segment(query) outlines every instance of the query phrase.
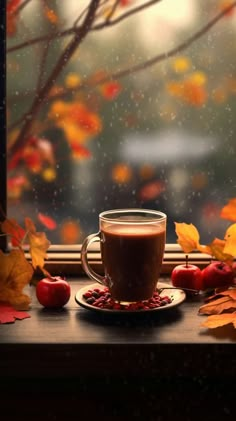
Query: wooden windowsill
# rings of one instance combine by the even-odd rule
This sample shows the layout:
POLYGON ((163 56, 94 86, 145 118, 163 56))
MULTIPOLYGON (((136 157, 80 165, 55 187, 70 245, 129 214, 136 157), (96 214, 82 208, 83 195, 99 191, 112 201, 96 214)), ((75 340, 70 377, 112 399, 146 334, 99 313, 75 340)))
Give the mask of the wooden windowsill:
MULTIPOLYGON (((73 246, 68 247, 62 246, 54 246, 50 248, 47 254, 48 257, 46 261, 45 267, 52 275, 60 275, 62 274, 72 276, 83 275, 84 273, 81 264, 81 253, 80 255, 81 245, 73 246)), ((176 244, 167 244, 165 250, 164 258, 162 268, 162 275, 168 275, 176 265, 186 262, 186 257, 179 246, 176 244)), ((90 248, 88 255, 89 262, 93 269, 99 273, 103 273, 103 268, 101 260, 101 254, 97 244, 93 244, 90 248)), ((209 255, 197 252, 193 252, 188 255, 189 262, 195 264, 201 268, 205 266, 210 262, 211 258, 209 255)), ((26 257, 30 259, 28 252, 26 251, 26 257)))

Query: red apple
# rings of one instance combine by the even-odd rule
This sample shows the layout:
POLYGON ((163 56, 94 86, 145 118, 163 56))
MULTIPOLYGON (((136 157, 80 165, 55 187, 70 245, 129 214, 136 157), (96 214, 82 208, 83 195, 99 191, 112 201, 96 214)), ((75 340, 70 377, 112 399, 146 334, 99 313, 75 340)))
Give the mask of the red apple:
POLYGON ((70 297, 71 291, 70 285, 64 279, 59 276, 49 278, 44 278, 37 283, 36 290, 36 295, 38 300, 44 307, 51 308, 59 308, 63 306, 68 302, 70 297))
POLYGON ((232 284, 233 284, 234 276, 234 271, 231 266, 230 266, 224 262, 219 261, 215 261, 206 266, 202 271, 202 288, 203 290, 211 288, 224 287, 228 288, 227 287, 232 284))
POLYGON ((179 265, 177 265, 173 270, 171 274, 171 278, 173 286, 181 288, 200 290, 202 289, 202 275, 201 271, 199 267, 195 265, 187 263, 179 265))

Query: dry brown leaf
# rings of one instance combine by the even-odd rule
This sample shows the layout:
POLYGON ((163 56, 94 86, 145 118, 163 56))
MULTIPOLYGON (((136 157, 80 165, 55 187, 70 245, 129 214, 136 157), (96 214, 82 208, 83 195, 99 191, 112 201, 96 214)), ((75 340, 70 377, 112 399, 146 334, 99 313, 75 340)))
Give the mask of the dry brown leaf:
POLYGON ((232 323, 235 329, 236 327, 236 314, 235 312, 233 313, 226 313, 218 315, 212 315, 208 317, 207 318, 201 325, 201 326, 211 328, 215 328, 219 327, 232 323))
POLYGON ((42 269, 44 266, 44 261, 47 257, 46 253, 51 243, 50 242, 47 238, 44 232, 37 232, 35 226, 33 222, 30 218, 25 218, 25 225, 27 230, 30 247, 30 252, 32 260, 32 264, 34 268, 39 267, 42 269))
POLYGON ((0 301, 9 303, 10 304, 17 309, 26 310, 29 308, 30 301, 30 297, 23 292, 24 287, 30 282, 33 274, 33 269, 30 263, 26 259, 24 254, 22 250, 12 250, 9 254, 5 254, 0 250, 0 301))
POLYGON ((229 296, 225 296, 220 298, 219 298, 206 304, 205 304, 199 308, 199 314, 208 314, 206 315, 215 314, 219 314, 226 310, 236 308, 236 301, 230 297, 229 296))
POLYGON ((236 288, 228 288, 230 289, 220 291, 215 294, 211 296, 206 299, 206 302, 208 302, 217 298, 218 297, 224 296, 228 296, 232 298, 234 300, 236 300, 236 288))

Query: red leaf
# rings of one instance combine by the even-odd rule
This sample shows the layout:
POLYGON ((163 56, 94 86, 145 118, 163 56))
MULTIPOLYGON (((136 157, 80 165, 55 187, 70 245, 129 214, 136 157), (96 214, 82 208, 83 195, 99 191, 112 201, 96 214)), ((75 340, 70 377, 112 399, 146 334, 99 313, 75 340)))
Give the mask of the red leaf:
POLYGON ((71 147, 73 152, 73 156, 76 158, 87 158, 91 157, 91 153, 90 150, 85 147, 81 145, 76 142, 71 142, 71 147))
POLYGON ((104 84, 101 90, 104 97, 108 100, 112 100, 116 98, 119 94, 121 92, 122 88, 119 82, 114 81, 112 82, 111 82, 104 84))
POLYGON ((51 230, 54 230, 57 226, 57 224, 55 220, 50 217, 45 215, 42 213, 38 213, 38 218, 41 223, 47 228, 51 230))
POLYGON ((21 2, 21 0, 9 0, 7 4, 7 13, 14 13, 17 9, 21 2))
POLYGON ((25 318, 29 318, 31 317, 27 312, 15 310, 13 307, 5 303, 0 303, 0 324, 7 323, 14 323, 16 319, 21 320, 25 318))

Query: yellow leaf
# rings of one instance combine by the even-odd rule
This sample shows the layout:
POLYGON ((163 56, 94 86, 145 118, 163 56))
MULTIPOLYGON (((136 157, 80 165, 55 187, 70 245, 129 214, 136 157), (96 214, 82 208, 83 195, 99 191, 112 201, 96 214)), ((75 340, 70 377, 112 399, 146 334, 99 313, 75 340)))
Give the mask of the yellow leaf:
POLYGON ((232 225, 226 230, 225 237, 225 242, 224 253, 229 254, 233 256, 236 256, 236 223, 232 225))
POLYGON ((236 328, 236 314, 235 312, 233 313, 226 313, 218 315, 212 315, 208 317, 207 318, 205 322, 203 322, 201 326, 211 328, 215 328, 220 327, 231 323, 235 326, 233 327, 236 328))
POLYGON ((224 261, 229 262, 233 260, 233 256, 230 254, 225 252, 225 248, 226 242, 223 240, 216 238, 207 246, 208 250, 207 253, 214 257, 218 260, 220 261, 224 261))
POLYGON ((189 253, 199 247, 199 240, 200 238, 199 233, 196 227, 192 224, 180 223, 176 223, 175 221, 175 230, 178 237, 177 241, 185 253, 189 253))
POLYGON ((206 74, 200 71, 195 71, 197 72, 192 73, 189 78, 189 80, 198 86, 201 86, 205 84, 207 80, 206 74))
POLYGON ((25 310, 29 308, 30 301, 30 297, 23 293, 23 289, 30 281, 32 277, 33 273, 33 269, 29 262, 26 259, 23 250, 13 250, 8 254, 4 254, 0 249, 0 301, 6 302, 10 304, 14 307, 21 310, 25 310))
POLYGON ((174 69, 176 73, 181 73, 185 72, 190 69, 191 63, 191 62, 188 57, 184 57, 184 56, 182 57, 177 57, 173 62, 173 69, 174 69))
POLYGON ((34 268, 39 267, 42 269, 44 266, 44 261, 47 257, 46 251, 47 251, 50 245, 50 241, 47 238, 44 232, 36 232, 36 230, 35 226, 33 222, 30 218, 25 218, 25 225, 28 232, 29 243, 30 247, 30 252, 32 260, 32 264, 34 268))
POLYGON ((222 208, 220 215, 221 218, 226 219, 232 221, 236 221, 236 198, 232 198, 234 199, 229 200, 228 204, 222 208))

